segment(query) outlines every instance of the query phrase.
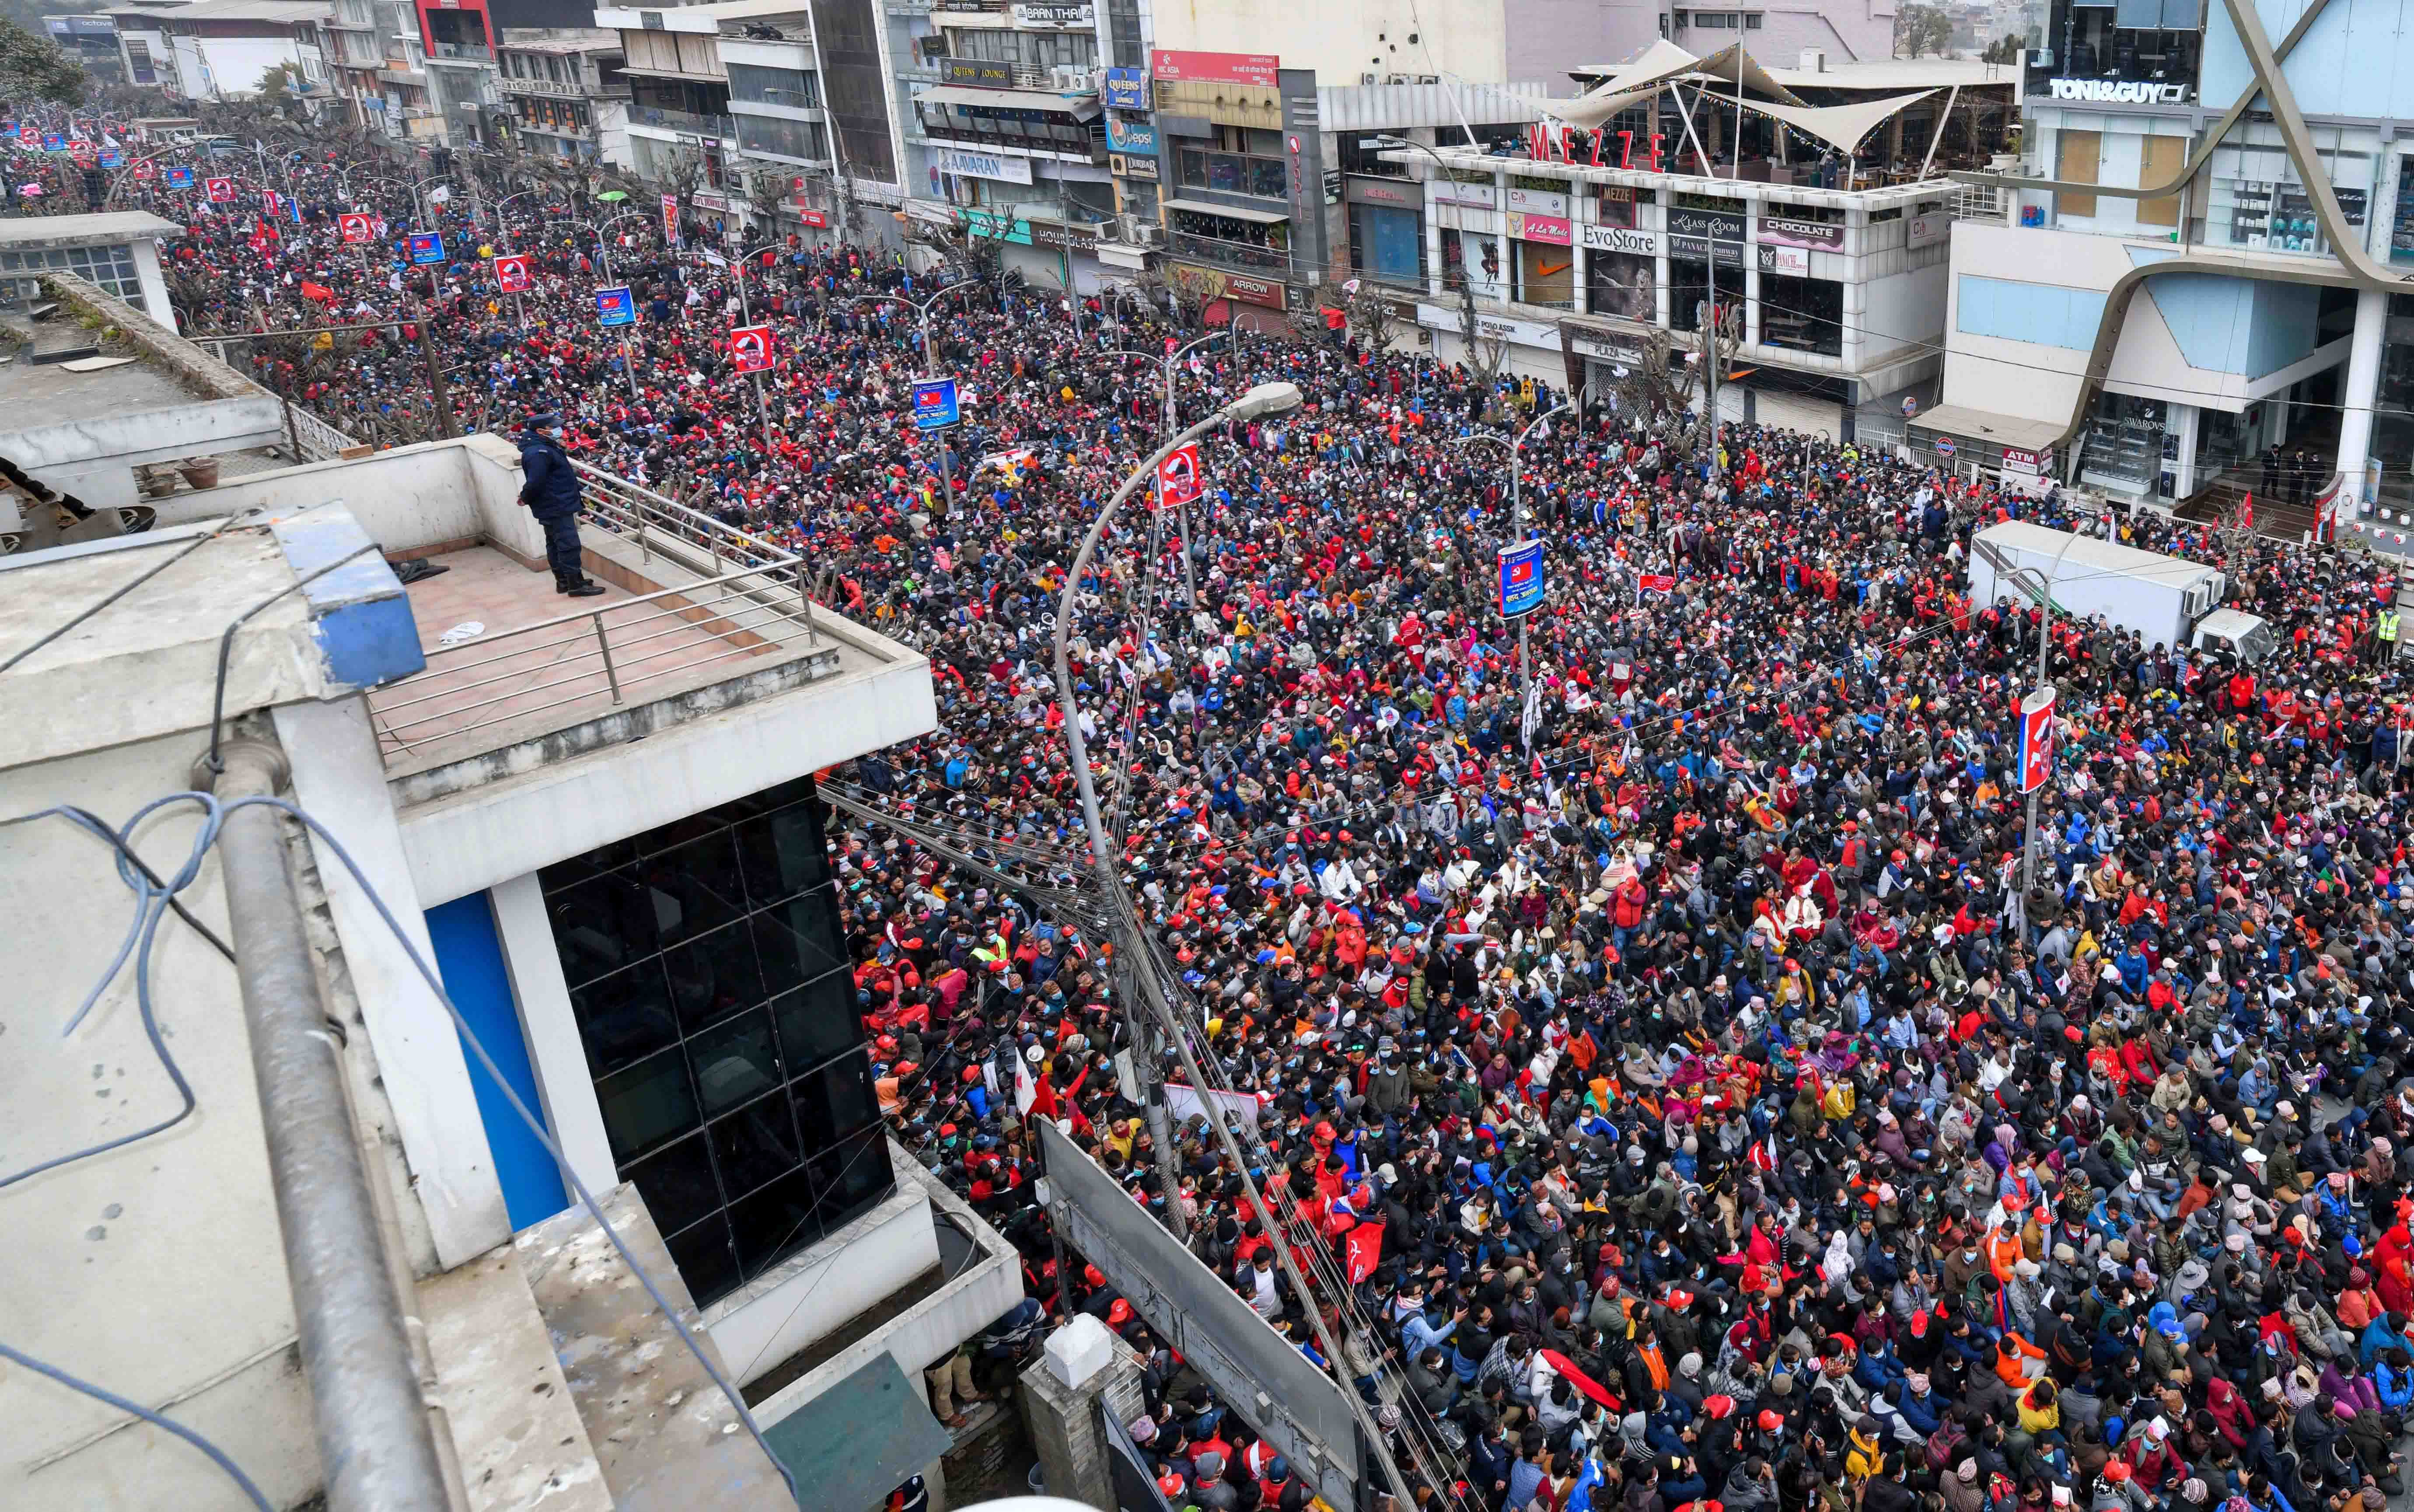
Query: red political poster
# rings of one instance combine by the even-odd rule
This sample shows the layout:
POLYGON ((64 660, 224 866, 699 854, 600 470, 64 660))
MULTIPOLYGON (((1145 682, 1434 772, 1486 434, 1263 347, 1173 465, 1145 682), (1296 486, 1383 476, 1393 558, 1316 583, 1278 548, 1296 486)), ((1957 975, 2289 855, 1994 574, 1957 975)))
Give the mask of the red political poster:
POLYGON ((1188 502, 1198 497, 1200 492, 1199 451, 1194 442, 1180 447, 1160 464, 1157 470, 1160 505, 1174 506, 1188 502))
POLYGON ((755 373, 768 370, 774 366, 770 328, 766 325, 734 329, 730 340, 730 349, 734 367, 740 373, 755 373))

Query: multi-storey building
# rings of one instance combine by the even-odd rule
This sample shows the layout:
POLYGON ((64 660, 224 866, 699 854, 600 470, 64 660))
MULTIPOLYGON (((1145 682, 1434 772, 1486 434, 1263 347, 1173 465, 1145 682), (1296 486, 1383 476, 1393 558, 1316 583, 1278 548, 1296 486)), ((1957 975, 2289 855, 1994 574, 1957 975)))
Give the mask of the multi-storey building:
MULTIPOLYGON (((931 728, 936 713, 926 659, 812 602, 807 564, 615 476, 587 472, 586 571, 609 589, 563 615, 510 445, 489 435, 342 458, 349 441, 80 277, 53 273, 44 289, 137 362, 59 383, 55 366, 0 369, 21 466, 90 495, 94 509, 55 550, 0 530, 0 572, 14 614, 0 637, 0 820, 74 803, 124 823, 141 805, 223 772, 216 794, 276 791, 314 815, 358 869, 298 830, 246 852, 243 827, 285 823, 253 808, 196 854, 187 918, 143 947, 143 1001, 112 964, 120 927, 111 852, 54 817, 15 826, 0 857, 0 897, 28 950, 0 1013, 0 1138, 10 1172, 100 1145, 9 1191, 9 1290, 48 1299, 11 1325, 10 1346, 172 1414, 220 1446, 276 1507, 309 1505, 371 1459, 409 1505, 443 1506, 445 1479, 476 1488, 461 1505, 796 1507, 772 1460, 807 1483, 806 1505, 870 1508, 949 1444, 908 1383, 1021 1297, 1020 1257, 883 1127, 815 772, 931 728), (751 1390, 761 1447, 575 1194, 579 1184, 729 1380, 751 1390), (225 467, 135 495, 160 452, 191 464, 197 443, 225 467), (68 1040, 58 1026, 104 972, 118 982, 68 1040), (389 564, 417 557, 450 569, 403 586, 389 564), (159 581, 97 610, 97 600, 164 562, 159 581), (413 962, 428 961, 482 1059, 413 962)), ((8 1445, 0 1505, 112 1509, 250 1505, 216 1469, 116 1412, 16 1368, 0 1379, 8 1445)), ((133 842, 154 859, 202 833, 189 798, 147 823, 133 842)))
MULTIPOLYGON (((1546 122, 1508 145, 1463 142, 1464 128, 1435 133, 1437 147, 1378 148, 1374 156, 1419 178, 1425 300, 1416 317, 1446 361, 1468 354, 1462 290, 1474 297, 1480 341, 1499 344, 1507 371, 1587 383, 1599 398, 1641 363, 1660 333, 1696 375, 1713 312, 1735 343, 1717 387, 1720 415, 1852 438, 1900 435, 1902 403, 1932 404, 1940 368, 1949 229, 1964 207, 1945 169, 1987 163, 1998 148, 2018 81, 1985 79, 1985 66, 1948 60, 1766 69, 1737 47, 1703 59, 1663 43, 1583 100, 1542 102, 1546 122), (1730 80, 1705 95, 1699 77, 1730 80)), ((1375 229, 1397 274, 1408 261, 1398 224, 1375 229)))
POLYGON ((1915 438, 1992 467, 2008 445, 2022 463, 2117 496, 2174 505, 2259 491, 2258 511, 2344 497, 2344 521, 2384 508, 2400 525, 2414 497, 2406 468, 2414 442, 2414 346, 2391 339, 2414 320, 2414 299, 2399 287, 2414 262, 2414 178, 2392 123, 2414 113, 2414 93, 2387 64, 2401 51, 2392 13, 2351 0, 2310 11, 2242 0, 2140 0, 2103 7, 2055 0, 2029 66, 2023 154, 2015 173, 1989 181, 2010 190, 2002 220, 1956 226, 1944 411, 1924 416, 1915 438))
POLYGON ((930 150, 925 180, 914 191, 938 202, 941 216, 961 220, 974 234, 996 238, 1006 264, 1036 282, 1090 292, 1099 288, 1098 230, 1117 214, 1118 195, 1110 167, 1110 141, 1101 95, 1104 20, 1096 4, 1011 4, 1005 0, 942 0, 930 16, 936 34, 919 44, 938 82, 913 94, 914 133, 930 150))
POLYGON ((544 31, 506 28, 498 55, 495 86, 514 111, 511 127, 522 151, 543 156, 626 166, 630 159, 627 126, 632 89, 620 67, 622 52, 618 33, 592 28, 544 31))

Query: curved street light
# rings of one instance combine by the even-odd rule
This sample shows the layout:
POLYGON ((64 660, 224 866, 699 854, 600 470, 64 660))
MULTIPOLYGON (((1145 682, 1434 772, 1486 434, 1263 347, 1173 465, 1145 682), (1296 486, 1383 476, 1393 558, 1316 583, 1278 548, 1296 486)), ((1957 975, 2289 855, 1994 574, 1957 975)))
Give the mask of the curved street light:
MULTIPOLYGON (((1510 545, 1527 539, 1527 522, 1522 504, 1522 447, 1535 431, 1556 416, 1575 407, 1577 399, 1572 398, 1538 416, 1512 437, 1498 432, 1481 432, 1446 442, 1450 447, 1494 443, 1507 448, 1511 465, 1512 494, 1510 545)), ((1533 696, 1527 615, 1520 615, 1518 622, 1518 650, 1520 673, 1520 731, 1526 755, 1531 756, 1532 728, 1527 713, 1533 696)))

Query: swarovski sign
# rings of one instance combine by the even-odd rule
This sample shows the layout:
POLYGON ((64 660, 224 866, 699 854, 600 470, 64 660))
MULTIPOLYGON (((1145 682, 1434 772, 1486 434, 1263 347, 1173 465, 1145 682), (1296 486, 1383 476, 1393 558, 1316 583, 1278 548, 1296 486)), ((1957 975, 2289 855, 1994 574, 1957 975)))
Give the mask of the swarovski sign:
POLYGON ((2186 84, 2093 79, 2054 79, 2049 82, 2050 94, 2054 99, 2112 104, 2185 104, 2190 92, 2186 84))

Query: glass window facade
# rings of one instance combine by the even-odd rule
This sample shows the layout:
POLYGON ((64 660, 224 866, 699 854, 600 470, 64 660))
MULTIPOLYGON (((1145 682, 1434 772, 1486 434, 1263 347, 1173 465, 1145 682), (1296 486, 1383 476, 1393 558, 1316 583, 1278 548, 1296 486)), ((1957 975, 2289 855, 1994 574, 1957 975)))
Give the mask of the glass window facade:
POLYGON ((544 869, 539 878, 611 1147, 622 1177, 637 1186, 699 1306, 714 1301, 887 1196, 893 1185, 850 964, 841 935, 817 795, 807 778, 544 869))
POLYGON ((73 272, 120 298, 140 304, 142 294, 131 247, 122 245, 0 253, 0 274, 33 275, 51 269, 73 272))

